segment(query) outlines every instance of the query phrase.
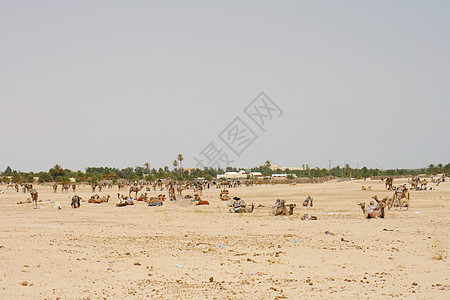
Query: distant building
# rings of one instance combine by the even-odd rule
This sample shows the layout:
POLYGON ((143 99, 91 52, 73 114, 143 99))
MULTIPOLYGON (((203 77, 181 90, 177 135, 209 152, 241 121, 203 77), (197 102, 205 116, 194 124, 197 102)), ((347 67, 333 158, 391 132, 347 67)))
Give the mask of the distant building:
POLYGON ((217 175, 217 178, 236 179, 246 179, 248 174, 247 173, 246 171, 242 170, 238 172, 226 172, 226 173, 221 175, 217 175))
POLYGON ((262 178, 263 177, 262 173, 258 172, 251 172, 250 175, 251 177, 255 177, 262 178))

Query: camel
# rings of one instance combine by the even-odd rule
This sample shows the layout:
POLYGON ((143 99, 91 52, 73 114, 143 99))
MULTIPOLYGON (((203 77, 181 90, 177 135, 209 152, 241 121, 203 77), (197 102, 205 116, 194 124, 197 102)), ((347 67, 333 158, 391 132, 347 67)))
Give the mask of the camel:
POLYGON ((403 208, 402 207, 410 208, 409 207, 409 201, 410 197, 409 192, 406 186, 407 185, 402 185, 398 187, 397 187, 393 194, 392 201, 388 207, 389 210, 392 206, 403 208), (401 200, 404 199, 403 201, 401 200))
POLYGON ((174 201, 176 200, 175 189, 173 186, 170 186, 169 191, 169 199, 170 201, 174 201))
POLYGON ((313 207, 313 198, 311 196, 307 196, 304 201, 303 204, 303 206, 308 207, 308 206, 313 207))
POLYGON ((296 206, 296 204, 290 204, 288 205, 284 204, 281 206, 276 208, 274 212, 274 215, 281 215, 288 216, 293 214, 294 209, 296 206))
POLYGON ((392 190, 393 188, 393 178, 391 177, 389 177, 385 179, 385 186, 387 190, 392 190))
POLYGON ((377 196, 378 195, 375 195, 371 197, 378 203, 382 203, 385 205, 383 206, 388 206, 388 208, 390 204, 391 205, 393 199, 391 197, 387 197, 387 196, 383 198, 380 201, 377 196))
POLYGON ((194 193, 196 193, 200 195, 203 195, 203 188, 201 184, 197 184, 199 185, 196 185, 194 189, 194 193))
POLYGON ((177 188, 177 192, 180 197, 182 197, 182 193, 183 189, 181 185, 178 185, 177 188))
POLYGON ((148 206, 162 206, 164 201, 165 201, 165 195, 161 194, 159 194, 158 197, 152 197, 147 200, 148 206))
POLYGON ((80 207, 80 205, 82 198, 77 195, 74 195, 72 198, 71 207, 75 209, 80 207))
POLYGON ((93 184, 91 185, 92 193, 96 193, 95 192, 97 185, 93 184))
POLYGON ((121 207, 129 205, 134 205, 134 204, 133 200, 129 197, 123 196, 119 193, 118 192, 118 197, 119 199, 117 204, 116 205, 117 207, 121 207))
POLYGON ((418 184, 419 186, 420 181, 419 177, 413 177, 409 182, 411 185, 411 189, 418 189, 418 184))
POLYGON ((110 195, 104 196, 100 198, 101 197, 97 194, 94 195, 89 198, 88 203, 92 203, 97 204, 108 202, 110 198, 110 195))
POLYGON ((88 200, 88 203, 102 203, 98 201, 100 201, 100 196, 98 194, 94 194, 96 195, 92 195, 88 200))
POLYGON ((57 193, 57 184, 55 184, 57 183, 53 184, 53 189, 54 193, 57 193))
POLYGON ((361 189, 361 190, 365 190, 369 191, 373 188, 371 186, 365 187, 366 186, 362 186, 361 189))
POLYGON ((132 186, 131 186, 129 190, 129 197, 131 197, 131 195, 134 191, 135 195, 135 198, 137 198, 138 193, 140 190, 138 186, 136 185, 132 186))
POLYGON ((103 196, 101 199, 101 203, 104 203, 109 201, 110 197, 110 195, 106 195, 108 196, 103 196))
POLYGON ((422 190, 426 190, 427 188, 428 181, 426 179, 422 179, 420 182, 420 189, 422 190))
POLYGON ((148 198, 146 191, 143 195, 142 192, 138 199, 141 199, 143 201, 147 201, 148 199, 148 198))
POLYGON ((30 192, 34 208, 36 209, 37 208, 38 198, 38 192, 34 189, 33 188, 30 192))
POLYGON ((221 196, 219 196, 222 201, 228 201, 232 198, 229 195, 229 191, 225 189, 223 190, 221 190, 220 195, 221 196))
POLYGON ((72 184, 73 193, 77 192, 76 191, 76 187, 77 185, 76 184, 72 184))
POLYGON ((25 188, 26 192, 31 192, 32 188, 33 190, 33 185, 31 184, 25 184, 25 188))
POLYGON ((230 207, 229 212, 238 213, 252 213, 254 209, 255 204, 253 203, 249 206, 247 205, 245 201, 237 197, 234 197, 232 201, 230 207))
POLYGON ((62 188, 62 192, 64 193, 68 193, 69 187, 69 185, 63 185, 62 188))
POLYGON ((368 210, 366 210, 365 203, 358 203, 359 207, 360 206, 365 218, 369 219, 378 218, 384 218, 385 214, 384 213, 385 204, 382 202, 376 203, 376 205, 373 201, 371 202, 368 210))

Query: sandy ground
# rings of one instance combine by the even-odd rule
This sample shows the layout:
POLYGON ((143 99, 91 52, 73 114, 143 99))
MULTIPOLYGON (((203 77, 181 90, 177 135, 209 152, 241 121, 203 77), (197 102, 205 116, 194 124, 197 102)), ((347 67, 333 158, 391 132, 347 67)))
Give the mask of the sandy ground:
MULTIPOLYGON (((448 254, 450 211, 450 182, 443 183, 433 191, 411 191, 411 206, 408 211, 390 210, 385 219, 366 220, 357 204, 360 200, 369 203, 372 195, 391 195, 380 181, 337 181, 320 184, 283 185, 231 188, 230 194, 266 207, 258 208, 251 214, 231 214, 218 197, 219 189, 204 190, 204 198, 209 195, 210 206, 199 207, 191 206, 188 200, 168 201, 161 207, 147 207, 142 201, 133 206, 116 208, 118 187, 104 190, 100 195, 112 195, 111 202, 102 204, 89 204, 83 201, 80 209, 70 209, 70 199, 73 194, 53 193, 51 186, 38 186, 40 202, 38 209, 33 209, 31 204, 15 204, 30 195, 8 190, 0 196, 0 299, 142 299, 147 297, 165 299, 298 299, 302 298, 349 299, 379 299, 390 298, 413 299, 450 299, 449 261, 436 259, 436 245, 442 246, 448 254), (293 216, 283 217, 269 215, 270 207, 278 197, 298 204, 293 216), (307 209, 300 204, 307 195, 314 197, 314 207, 307 209), (300 219, 305 212, 318 216, 318 221, 304 221, 300 219), (63 209, 58 211, 53 210, 47 199, 61 202, 63 209), (361 185, 373 187, 371 191, 361 191, 361 185)), ((77 192, 86 201, 91 194, 89 186, 81 186, 77 192)))

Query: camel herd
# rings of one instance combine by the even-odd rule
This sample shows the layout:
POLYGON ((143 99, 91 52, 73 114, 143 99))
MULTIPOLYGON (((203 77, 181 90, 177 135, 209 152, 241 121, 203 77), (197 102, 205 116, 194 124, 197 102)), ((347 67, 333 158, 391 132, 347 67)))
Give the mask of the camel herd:
MULTIPOLYGON (((135 201, 143 201, 149 206, 162 206, 166 200, 166 196, 161 193, 157 196, 152 197, 148 195, 151 190, 167 190, 169 201, 177 201, 177 196, 183 199, 190 199, 191 204, 196 205, 210 205, 209 201, 202 199, 203 190, 216 186, 216 188, 221 188, 219 195, 219 200, 225 202, 229 208, 229 212, 236 213, 252 213, 255 209, 255 203, 248 204, 238 196, 232 197, 228 188, 235 186, 240 186, 237 182, 233 184, 213 184, 202 182, 188 182, 182 183, 171 181, 165 181, 159 180, 151 184, 130 184, 118 183, 119 191, 128 188, 128 195, 117 194, 117 207, 122 207, 130 205, 134 205, 135 201), (189 194, 182 198, 183 190, 192 190, 194 193, 193 197, 189 194), (140 192, 144 190, 148 192, 140 192)), ((381 218, 385 218, 385 209, 398 208, 396 209, 410 208, 410 190, 427 190, 428 181, 424 178, 414 177, 407 182, 411 185, 409 190, 405 183, 395 187, 393 177, 389 177, 385 179, 385 188, 393 192, 391 197, 387 196, 379 199, 377 195, 374 195, 368 206, 365 202, 359 202, 358 205, 363 213, 364 217, 368 219, 381 218)), ((269 212, 276 216, 292 216, 298 204, 294 203, 287 204, 285 200, 281 199, 277 199, 269 212)), ((38 191, 34 188, 32 184, 26 184, 22 186, 9 184, 7 188, 13 188, 18 192, 21 186, 24 190, 29 192, 31 197, 24 201, 17 202, 19 204, 32 203, 34 208, 38 208, 38 191)), ((94 204, 108 203, 112 199, 110 195, 100 197, 98 194, 94 194, 96 190, 100 191, 104 188, 112 188, 111 184, 101 184, 99 185, 91 185, 93 194, 87 201, 87 203, 94 204)), ((80 207, 82 200, 78 195, 73 195, 71 203, 71 207, 75 209, 80 207)), ((313 199, 309 194, 304 200, 302 205, 307 208, 313 208, 313 199)), ((71 186, 74 194, 78 185, 67 185, 63 184, 61 187, 61 193, 67 193, 71 186)), ((302 220, 315 220, 318 218, 309 214, 304 214, 302 220)), ((445 181, 445 177, 430 181, 437 185, 441 182, 445 181)), ((61 209, 61 205, 56 203, 48 199, 55 209, 61 209)), ((367 191, 373 190, 371 186, 363 186, 361 190, 367 191)), ((53 184, 53 191, 57 193, 58 185, 53 184)))

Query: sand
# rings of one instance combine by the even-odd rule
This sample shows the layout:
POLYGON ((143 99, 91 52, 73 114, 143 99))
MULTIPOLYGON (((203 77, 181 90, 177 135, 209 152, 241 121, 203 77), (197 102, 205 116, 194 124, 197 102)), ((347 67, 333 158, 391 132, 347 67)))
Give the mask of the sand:
MULTIPOLYGON (((218 197, 219 189, 204 190, 204 197, 212 205, 200 207, 191 206, 188 200, 166 201, 162 207, 149 207, 138 201, 134 206, 116 207, 118 187, 103 190, 99 195, 112 195, 110 203, 96 204, 81 203, 81 209, 71 209, 70 202, 73 192, 54 194, 50 186, 37 186, 41 202, 38 209, 33 209, 31 204, 17 205, 18 201, 25 200, 30 195, 8 190, 0 196, 0 299, 142 299, 147 297, 165 299, 307 299, 390 298, 413 299, 450 299, 450 270, 448 261, 436 259, 435 245, 441 245, 448 254, 450 219, 450 182, 445 182, 431 191, 411 191, 411 207, 408 211, 389 210, 385 219, 366 220, 357 204, 360 200, 369 203, 372 195, 385 196, 393 193, 385 190, 382 181, 355 181, 341 182, 334 181, 321 184, 268 185, 230 189, 230 193, 258 206, 252 214, 231 214, 218 197), (270 208, 277 198, 286 199, 288 203, 298 203, 293 216, 283 217, 269 215, 270 208), (300 204, 307 195, 314 197, 314 207, 307 209, 300 204), (59 201, 64 209, 54 211, 47 199, 59 201), (305 213, 317 215, 317 221, 299 219, 305 213), (361 191, 361 185, 372 186, 372 191, 361 191)), ((77 192, 86 201, 91 194, 90 186, 81 186, 77 192)))

